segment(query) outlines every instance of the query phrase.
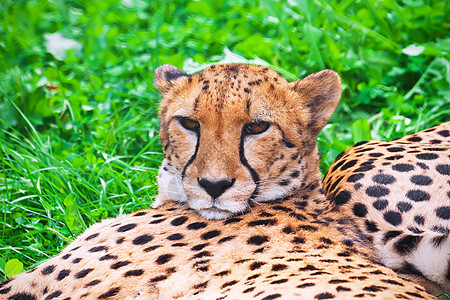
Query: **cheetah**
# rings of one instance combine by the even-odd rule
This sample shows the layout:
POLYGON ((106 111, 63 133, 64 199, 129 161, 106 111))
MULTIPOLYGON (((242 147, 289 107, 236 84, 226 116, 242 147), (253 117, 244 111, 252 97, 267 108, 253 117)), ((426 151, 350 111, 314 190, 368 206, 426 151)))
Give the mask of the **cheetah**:
POLYGON ((324 187, 339 212, 357 220, 356 224, 374 245, 378 257, 384 265, 395 270, 404 277, 421 283, 430 291, 437 293, 450 293, 450 121, 437 126, 390 142, 371 141, 359 143, 341 154, 332 165, 324 179, 324 187))
POLYGON ((90 227, 59 254, 33 269, 0 284, 0 298, 10 300, 65 299, 341 299, 374 297, 380 299, 433 299, 423 287, 401 278, 392 270, 380 264, 368 238, 357 226, 353 219, 339 214, 327 199, 322 188, 316 137, 334 111, 340 99, 341 87, 339 76, 333 71, 325 70, 291 83, 274 71, 262 66, 238 64, 213 65, 198 74, 188 75, 173 66, 165 65, 155 70, 155 85, 163 94, 160 110, 160 132, 165 158, 160 171, 157 207, 105 220, 90 227))

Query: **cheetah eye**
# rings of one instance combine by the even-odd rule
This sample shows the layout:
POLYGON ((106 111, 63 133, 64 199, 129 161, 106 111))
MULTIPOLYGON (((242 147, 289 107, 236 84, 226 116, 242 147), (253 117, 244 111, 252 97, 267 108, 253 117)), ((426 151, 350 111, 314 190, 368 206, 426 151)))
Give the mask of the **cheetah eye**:
POLYGON ((177 119, 181 126, 186 129, 192 131, 196 131, 199 129, 200 125, 198 121, 191 119, 187 117, 179 117, 177 119))
POLYGON ((244 125, 244 132, 247 134, 255 135, 260 134, 266 131, 271 125, 271 123, 264 121, 259 121, 250 123, 244 125))

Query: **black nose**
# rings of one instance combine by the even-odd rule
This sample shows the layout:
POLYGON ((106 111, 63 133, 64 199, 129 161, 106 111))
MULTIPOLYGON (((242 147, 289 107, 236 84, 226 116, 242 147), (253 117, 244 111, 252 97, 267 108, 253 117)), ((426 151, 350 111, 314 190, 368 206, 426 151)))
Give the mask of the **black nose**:
POLYGON ((234 177, 232 180, 224 179, 216 181, 212 181, 202 178, 204 179, 198 179, 199 184, 211 197, 216 198, 218 197, 234 184, 235 180, 234 177))

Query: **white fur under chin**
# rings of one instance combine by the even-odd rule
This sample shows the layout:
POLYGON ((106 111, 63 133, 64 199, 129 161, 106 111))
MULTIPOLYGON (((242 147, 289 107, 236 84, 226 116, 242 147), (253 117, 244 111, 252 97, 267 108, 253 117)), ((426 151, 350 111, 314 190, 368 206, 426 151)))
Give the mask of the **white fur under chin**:
POLYGON ((180 173, 176 169, 169 165, 166 159, 164 159, 160 168, 158 177, 158 181, 159 191, 157 195, 153 204, 153 207, 157 207, 163 204, 168 201, 173 201, 182 203, 186 203, 188 200, 182 184, 182 178, 180 173))
POLYGON ((198 214, 203 217, 209 220, 220 220, 229 218, 233 216, 235 214, 229 211, 226 211, 215 208, 209 208, 211 209, 207 209, 197 210, 198 214))

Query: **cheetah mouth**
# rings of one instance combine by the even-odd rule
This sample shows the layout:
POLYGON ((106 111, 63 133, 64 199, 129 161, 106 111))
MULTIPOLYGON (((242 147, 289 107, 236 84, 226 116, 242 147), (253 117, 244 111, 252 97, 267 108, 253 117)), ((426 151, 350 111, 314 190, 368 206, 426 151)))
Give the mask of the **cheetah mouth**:
POLYGON ((198 209, 198 211, 197 209, 198 214, 207 219, 212 220, 219 220, 226 219, 240 213, 241 212, 236 212, 229 210, 217 208, 218 207, 212 206, 214 207, 198 209))

